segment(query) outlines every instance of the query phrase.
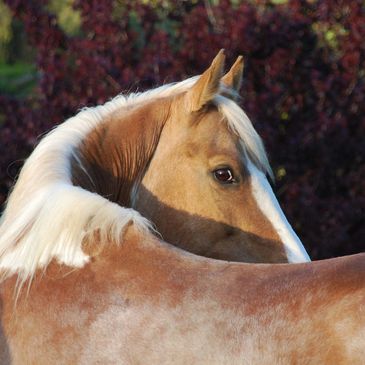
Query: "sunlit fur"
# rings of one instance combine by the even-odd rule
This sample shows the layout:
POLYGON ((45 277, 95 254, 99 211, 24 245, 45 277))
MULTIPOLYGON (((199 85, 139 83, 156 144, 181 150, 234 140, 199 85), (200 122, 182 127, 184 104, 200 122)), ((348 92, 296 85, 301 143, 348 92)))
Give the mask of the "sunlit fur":
MULTIPOLYGON (((81 249, 81 243, 88 234, 97 230, 102 238, 111 236, 113 241, 120 242, 124 227, 132 220, 140 229, 145 230, 151 227, 150 223, 134 210, 121 207, 96 194, 72 185, 70 173, 70 157, 77 158, 77 150, 82 140, 108 116, 117 110, 123 110, 144 102, 178 94, 190 88, 196 81, 197 76, 178 83, 167 85, 143 93, 131 94, 127 96, 120 95, 103 105, 85 109, 50 132, 38 145, 23 167, 1 220, 0 231, 0 266, 4 277, 18 271, 23 279, 33 275, 37 268, 46 266, 52 258, 57 258, 60 262, 79 267, 89 260, 81 249)), ((227 120, 231 129, 240 136, 245 151, 262 171, 272 174, 262 142, 245 113, 232 101, 218 94, 213 101, 227 120)))
POLYGON ((0 333, 0 363, 4 365, 94 364, 209 365, 259 365, 284 364, 311 365, 362 365, 365 354, 365 254, 295 265, 265 265, 227 262, 193 255, 160 241, 150 233, 135 232, 134 226, 126 228, 123 245, 105 244, 92 261, 77 270, 52 262, 43 275, 37 272, 29 293, 22 292, 15 307, 13 295, 15 277, 10 278, 1 284, 0 291, 2 305, 0 333))
MULTIPOLYGON (((195 78, 182 83, 163 87, 154 91, 129 98, 119 97, 104 106, 85 110, 56 129, 42 141, 27 162, 10 197, 0 230, 0 266, 5 277, 0 286, 0 361, 1 365, 98 364, 250 365, 283 364, 312 365, 363 365, 365 352, 365 254, 295 265, 238 263, 198 256, 177 248, 159 238, 150 228, 150 223, 134 210, 122 207, 73 184, 72 163, 78 163, 78 168, 86 177, 95 171, 89 171, 81 153, 81 145, 110 114, 148 100, 159 103, 159 97, 173 95, 193 85, 195 78), (18 291, 18 297, 14 299, 14 290, 19 283, 17 274, 29 284, 28 291, 18 291)), ((260 206, 271 217, 276 215, 271 195, 258 188, 268 169, 267 160, 261 143, 244 114, 223 97, 214 97, 213 101, 241 140, 251 176, 246 185, 253 181, 253 195, 260 195, 260 206)), ((214 109, 213 118, 205 117, 206 137, 221 115, 214 109)), ((277 224, 280 236, 291 233, 277 224)), ((227 140, 232 142, 226 126, 221 124, 227 140)), ((138 199, 136 187, 129 192, 138 199)), ((156 149, 151 164, 158 159, 156 149)), ((208 99, 204 96, 198 99, 204 102, 208 99)), ((240 144, 235 136, 234 145, 240 144)))

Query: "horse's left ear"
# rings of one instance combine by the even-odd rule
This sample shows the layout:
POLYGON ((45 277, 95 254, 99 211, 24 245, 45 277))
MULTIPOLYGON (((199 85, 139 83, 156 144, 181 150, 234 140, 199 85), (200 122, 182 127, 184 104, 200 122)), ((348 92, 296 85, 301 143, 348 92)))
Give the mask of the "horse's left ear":
POLYGON ((221 80, 224 86, 232 90, 238 95, 238 93, 240 89, 242 84, 242 80, 244 64, 243 57, 239 56, 229 71, 223 76, 221 80))
POLYGON ((222 48, 212 62, 210 66, 200 77, 191 89, 188 91, 187 96, 191 111, 196 111, 200 110, 203 106, 209 103, 219 91, 220 82, 222 77, 225 59, 224 51, 222 48))

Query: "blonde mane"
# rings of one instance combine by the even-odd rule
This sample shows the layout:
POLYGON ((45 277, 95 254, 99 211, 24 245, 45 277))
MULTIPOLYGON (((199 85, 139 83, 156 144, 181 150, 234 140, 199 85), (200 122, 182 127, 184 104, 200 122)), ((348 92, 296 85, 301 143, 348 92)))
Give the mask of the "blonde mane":
MULTIPOLYGON (((101 240, 121 242, 125 226, 131 222, 142 231, 151 230, 152 224, 133 209, 120 206, 97 194, 73 185, 70 164, 71 158, 77 159, 77 150, 87 135, 113 113, 140 103, 174 95, 185 91, 195 83, 198 76, 180 82, 167 85, 142 93, 137 93, 126 96, 120 95, 101 106, 83 109, 76 115, 54 129, 41 141, 24 165, 17 182, 8 200, 6 208, 0 221, 0 269, 4 278, 17 272, 22 281, 32 278, 38 268, 45 268, 53 258, 72 267, 82 267, 90 259, 81 249, 82 241, 89 235, 98 230, 101 240)), ((245 152, 260 169, 271 175, 271 171, 262 142, 245 113, 235 102, 218 94, 213 101, 227 121, 229 126, 240 138, 245 152)))

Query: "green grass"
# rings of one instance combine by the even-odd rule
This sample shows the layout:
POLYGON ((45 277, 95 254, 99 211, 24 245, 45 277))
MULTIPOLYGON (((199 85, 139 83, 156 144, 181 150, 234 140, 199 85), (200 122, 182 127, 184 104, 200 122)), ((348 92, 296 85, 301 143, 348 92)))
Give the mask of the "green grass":
POLYGON ((0 64, 0 93, 18 97, 25 97, 29 95, 35 88, 37 80, 37 72, 35 66, 32 64, 18 62, 14 64, 0 64))

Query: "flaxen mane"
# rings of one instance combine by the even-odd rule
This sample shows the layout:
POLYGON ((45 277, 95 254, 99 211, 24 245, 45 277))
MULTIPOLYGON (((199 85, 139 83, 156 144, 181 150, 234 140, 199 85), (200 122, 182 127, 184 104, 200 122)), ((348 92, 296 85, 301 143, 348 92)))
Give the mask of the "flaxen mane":
MULTIPOLYGON (((85 157, 80 155, 80 147, 95 129, 104 124, 104 128, 108 127, 107 120, 115 111, 121 116, 132 108, 144 107, 145 103, 158 102, 162 98, 169 97, 185 91, 195 83, 197 76, 182 82, 163 86, 153 90, 127 96, 120 95, 103 105, 82 110, 76 115, 54 129, 42 140, 25 163, 10 197, 0 223, 0 267, 4 278, 17 272, 23 281, 33 276, 37 268, 46 267, 53 258, 70 266, 81 267, 90 259, 80 248, 84 238, 97 230, 101 240, 120 242, 126 225, 132 222, 141 230, 151 230, 151 223, 143 217, 129 205, 121 206, 120 202, 126 199, 103 196, 93 184, 92 167, 88 166, 85 157), (78 185, 72 172, 76 169, 90 180, 90 188, 84 189, 78 185)), ((267 173, 271 172, 262 142, 242 109, 231 99, 218 95, 213 101, 224 117, 232 131, 240 137, 245 152, 260 169, 267 173)), ((152 142, 151 147, 142 159, 150 159, 159 139, 152 142)), ((133 185, 125 191, 121 191, 119 195, 132 194, 133 185)), ((120 129, 123 133, 123 116, 120 120, 120 129)), ((137 179, 138 171, 132 176, 137 179)))

